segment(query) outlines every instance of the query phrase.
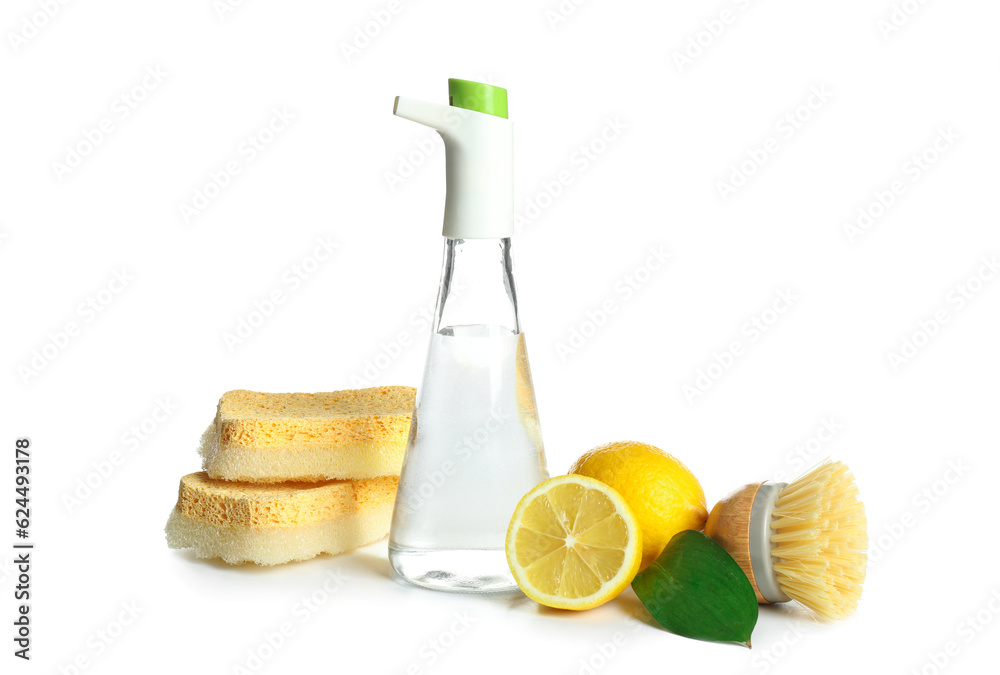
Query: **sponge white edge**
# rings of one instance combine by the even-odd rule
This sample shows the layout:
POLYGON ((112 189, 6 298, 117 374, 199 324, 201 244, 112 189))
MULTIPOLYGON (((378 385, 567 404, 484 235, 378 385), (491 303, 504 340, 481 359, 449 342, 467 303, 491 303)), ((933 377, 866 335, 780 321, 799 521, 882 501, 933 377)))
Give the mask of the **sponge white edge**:
POLYGON ((219 558, 232 565, 250 562, 265 566, 309 559, 323 553, 334 554, 346 552, 379 541, 388 534, 394 503, 390 500, 385 503, 358 513, 304 525, 255 527, 241 526, 222 527, 196 520, 183 514, 175 507, 171 513, 165 528, 168 546, 175 549, 191 549, 200 558, 219 558))
POLYGON ((352 480, 400 475, 407 440, 397 438, 390 441, 369 441, 349 444, 335 449, 305 446, 263 451, 238 447, 221 448, 219 423, 216 417, 201 436, 198 452, 203 459, 202 468, 214 479, 240 482, 273 483, 291 481, 318 482, 334 479, 347 479, 352 480))
POLYGON ((217 454, 219 447, 219 437, 217 417, 208 426, 202 435, 199 442, 198 453, 203 459, 205 463, 212 462, 217 454))

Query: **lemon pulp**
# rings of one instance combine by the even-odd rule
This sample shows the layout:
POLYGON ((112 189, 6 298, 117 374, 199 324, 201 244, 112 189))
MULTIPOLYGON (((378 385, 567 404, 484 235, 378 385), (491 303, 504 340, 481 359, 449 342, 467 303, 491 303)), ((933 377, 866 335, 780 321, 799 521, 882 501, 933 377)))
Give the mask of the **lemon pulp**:
POLYGON ((578 474, 552 478, 541 483, 526 494, 517 506, 508 531, 506 546, 508 562, 519 586, 529 597, 546 606, 567 609, 586 609, 600 605, 616 596, 630 583, 638 570, 642 552, 640 528, 626 502, 614 489, 599 481, 578 474))

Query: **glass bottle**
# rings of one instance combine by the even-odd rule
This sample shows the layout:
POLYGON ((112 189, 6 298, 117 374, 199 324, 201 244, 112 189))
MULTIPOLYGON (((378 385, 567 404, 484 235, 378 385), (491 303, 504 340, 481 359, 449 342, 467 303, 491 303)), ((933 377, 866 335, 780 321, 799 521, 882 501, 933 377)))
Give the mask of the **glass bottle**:
POLYGON ((389 559, 397 574, 413 584, 442 590, 497 591, 516 588, 505 557, 505 533, 519 498, 547 476, 542 442, 524 336, 520 327, 511 255, 512 208, 488 211, 510 199, 510 126, 506 119, 506 92, 498 87, 449 79, 451 107, 397 99, 395 113, 438 128, 445 140, 448 177, 443 265, 429 349, 396 500, 389 544, 389 559), (452 176, 457 168, 477 166, 476 161, 488 164, 479 176, 452 176), (485 186, 501 194, 490 197, 477 190, 479 205, 468 191, 470 180, 479 187, 485 186), (461 104, 471 106, 449 122, 446 116, 461 104), (496 114, 502 91, 502 117, 496 114), (454 163, 453 153, 463 153, 454 163))

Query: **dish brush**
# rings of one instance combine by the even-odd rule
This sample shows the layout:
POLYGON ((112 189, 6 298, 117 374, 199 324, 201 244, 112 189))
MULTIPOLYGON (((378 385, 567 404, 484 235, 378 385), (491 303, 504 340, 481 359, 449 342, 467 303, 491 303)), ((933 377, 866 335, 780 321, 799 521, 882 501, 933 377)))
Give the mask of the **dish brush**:
POLYGON ((746 485, 723 499, 713 508, 705 527, 705 533, 725 548, 745 572, 761 603, 777 603, 795 600, 827 619, 842 619, 854 612, 860 598, 866 570, 868 541, 865 512, 853 476, 847 466, 836 460, 820 464, 791 484, 767 482, 746 485))

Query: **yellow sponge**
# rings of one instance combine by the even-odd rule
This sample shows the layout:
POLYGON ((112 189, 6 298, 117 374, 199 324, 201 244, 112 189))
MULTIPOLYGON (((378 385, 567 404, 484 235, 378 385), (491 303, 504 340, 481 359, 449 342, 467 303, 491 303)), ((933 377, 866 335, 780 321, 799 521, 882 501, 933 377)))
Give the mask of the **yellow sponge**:
POLYGON ((199 558, 219 557, 231 564, 247 562, 270 565, 311 558, 322 553, 337 554, 378 541, 388 534, 398 479, 392 476, 358 480, 343 480, 309 483, 248 484, 214 480, 203 472, 188 474, 181 479, 178 500, 166 524, 167 544, 172 548, 191 548, 199 558))
POLYGON ((203 435, 199 452, 203 458, 203 468, 211 478, 249 482, 320 481, 334 479, 357 479, 400 474, 416 393, 415 388, 394 386, 321 393, 262 393, 243 390, 229 391, 220 400, 216 418, 203 435))

